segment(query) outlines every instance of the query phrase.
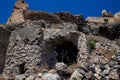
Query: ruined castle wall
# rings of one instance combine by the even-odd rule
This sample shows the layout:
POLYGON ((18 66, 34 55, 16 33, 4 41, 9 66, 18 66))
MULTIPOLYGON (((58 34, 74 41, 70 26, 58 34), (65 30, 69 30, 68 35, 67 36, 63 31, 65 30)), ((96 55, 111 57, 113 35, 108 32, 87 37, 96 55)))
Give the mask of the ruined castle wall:
POLYGON ((12 24, 13 22, 13 24, 17 23, 21 23, 26 21, 25 20, 23 16, 23 11, 22 10, 14 9, 14 10, 11 16, 8 20, 7 24, 12 24))
POLYGON ((23 15, 23 11, 26 10, 28 10, 28 4, 23 0, 19 0, 15 3, 13 11, 9 19, 8 20, 7 24, 13 24, 25 22, 23 15))
POLYGON ((68 12, 61 12, 57 13, 54 14, 57 14, 62 21, 67 22, 72 22, 78 24, 76 25, 81 25, 85 23, 85 21, 82 15, 78 15, 74 16, 74 15, 68 12))
MULTIPOLYGON (((26 70, 31 71, 29 70, 33 70, 33 66, 36 67, 37 67, 37 63, 38 65, 41 61, 41 52, 40 54, 41 47, 40 47, 43 35, 42 37, 42 33, 43 34, 40 26, 32 25, 33 26, 29 26, 31 25, 27 26, 24 28, 16 30, 12 32, 11 33, 10 37, 9 44, 7 51, 6 58, 5 67, 3 73, 4 74, 9 75, 20 74, 24 74, 25 72, 28 73, 26 70)), ((31 73, 33 72, 28 72, 31 73)))
POLYGON ((50 13, 38 11, 26 10, 26 12, 25 10, 23 14, 26 21, 27 20, 44 20, 50 23, 61 23, 61 21, 57 15, 50 13))
POLYGON ((4 66, 5 58, 8 45, 9 41, 10 32, 1 28, 0 29, 0 73, 2 73, 4 66))
POLYGON ((105 22, 110 23, 114 23, 115 21, 114 17, 89 17, 88 16, 87 21, 90 22, 103 23, 107 23, 105 22))
MULTIPOLYGON (((20 66, 24 64, 24 69, 22 69, 25 74, 30 74, 34 73, 34 69, 39 67, 47 63, 49 68, 53 68, 57 62, 57 57, 55 53, 54 52, 58 46, 62 44, 66 46, 65 48, 69 47, 73 47, 74 46, 69 46, 64 42, 69 42, 75 45, 76 49, 73 50, 78 50, 76 54, 77 54, 78 57, 74 58, 79 60, 80 59, 80 54, 86 54, 86 53, 88 49, 86 48, 87 42, 84 34, 79 32, 75 30, 63 29, 41 29, 41 26, 37 25, 35 25, 29 24, 31 25, 26 25, 25 28, 20 29, 12 31, 11 35, 10 36, 9 45, 7 51, 5 66, 3 74, 9 75, 10 74, 16 75, 17 74, 24 74, 22 73, 21 72, 21 68, 20 66)), ((73 55, 74 51, 73 53, 69 54, 70 55, 68 56, 73 55)))

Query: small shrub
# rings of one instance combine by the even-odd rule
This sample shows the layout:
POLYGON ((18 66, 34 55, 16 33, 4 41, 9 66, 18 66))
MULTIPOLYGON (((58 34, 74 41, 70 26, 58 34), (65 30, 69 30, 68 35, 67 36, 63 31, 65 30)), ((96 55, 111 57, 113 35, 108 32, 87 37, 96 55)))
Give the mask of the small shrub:
POLYGON ((90 51, 91 50, 95 50, 96 42, 93 40, 89 40, 90 51))

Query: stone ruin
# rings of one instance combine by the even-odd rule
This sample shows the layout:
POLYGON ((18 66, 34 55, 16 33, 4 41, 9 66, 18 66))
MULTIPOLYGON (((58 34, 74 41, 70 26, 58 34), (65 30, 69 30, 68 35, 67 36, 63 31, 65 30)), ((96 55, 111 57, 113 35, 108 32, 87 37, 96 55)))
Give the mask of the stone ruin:
POLYGON ((4 51, 0 51, 1 56, 2 55, 0 59, 1 60, 0 65, 0 72, 3 72, 3 74, 8 76, 10 77, 14 75, 25 74, 23 73, 30 74, 34 73, 34 69, 38 69, 42 66, 46 64, 47 64, 49 69, 50 69, 54 68, 56 63, 59 62, 63 62, 67 65, 70 65, 78 62, 81 57, 79 57, 83 54, 88 54, 89 52, 87 45, 87 41, 85 36, 83 33, 76 31, 77 29, 77 25, 81 25, 85 22, 82 16, 74 16, 70 13, 66 13, 62 12, 58 13, 49 13, 45 12, 28 10, 28 5, 25 1, 21 0, 18 0, 15 5, 11 16, 8 20, 7 25, 4 25, 4 28, 5 26, 7 30, 4 30, 0 29, 0 37, 4 40, 0 40, 1 46, 0 44, 0 48, 4 51), (51 24, 51 28, 49 29, 48 25, 45 25, 43 24, 51 24), (52 27, 54 26, 61 26, 58 28, 52 27), (48 28, 43 28, 43 25, 46 27, 48 28), (62 28, 60 30, 60 27, 64 27, 62 28), (55 23, 53 24, 50 23, 55 23), (4 37, 3 35, 4 33, 4 37))
POLYGON ((120 22, 120 13, 119 12, 114 14, 114 15, 110 12, 105 11, 107 10, 102 10, 102 17, 89 17, 86 19, 88 22, 95 23, 107 23, 111 24, 120 22))
MULTIPOLYGON (((41 25, 33 25, 29 24, 25 26, 23 24, 23 28, 12 31, 4 41, 7 40, 5 47, 4 52, 1 52, 2 55, 4 53, 4 55, 1 59, 5 60, 6 59, 5 66, 3 66, 1 66, 2 70, 1 68, 2 71, 4 67, 4 69, 3 74, 12 75, 16 75, 26 73, 26 74, 30 74, 34 73, 34 69, 38 68, 43 65, 47 64, 49 68, 50 69, 54 68, 56 63, 59 62, 63 62, 67 65, 70 65, 78 62, 80 58, 81 54, 88 54, 87 40, 86 39, 84 34, 75 30, 65 29, 42 29, 41 25), (9 45, 7 44, 8 42, 9 40, 9 45), (6 51, 7 49, 7 53, 6 51), (6 57, 5 56, 6 54, 6 57)), ((3 65, 4 65, 4 63, 0 63, 3 65)), ((3 31, 6 32, 8 31, 3 31)), ((2 46, 1 48, 3 48, 2 46)))
POLYGON ((12 14, 8 20, 7 24, 13 24, 18 23, 16 24, 24 22, 28 20, 41 20, 41 19, 46 21, 50 23, 56 23, 69 22, 73 22, 77 24, 77 25, 81 25, 86 21, 84 20, 82 15, 73 16, 72 14, 67 12, 53 13, 44 12, 42 11, 28 10, 28 4, 23 0, 18 0, 15 4, 12 14))
POLYGON ((1 27, 0 30, 0 74, 3 70, 5 61, 6 51, 7 53, 7 48, 9 41, 10 32, 2 29, 1 27))
MULTIPOLYGON (((31 75, 37 74, 41 72, 48 72, 52 69, 56 69, 56 64, 59 64, 59 62, 62 62, 62 64, 66 65, 68 70, 63 70, 62 74, 56 72, 55 74, 59 74, 61 78, 65 79, 70 78, 70 80, 76 79, 76 77, 78 77, 73 74, 77 71, 83 73, 78 75, 82 76, 84 72, 88 73, 90 69, 86 67, 91 67, 90 70, 93 68, 92 65, 94 66, 94 65, 101 66, 98 64, 105 63, 109 63, 103 55, 107 56, 109 55, 108 52, 111 52, 112 54, 110 57, 114 55, 118 48, 119 47, 115 44, 109 44, 109 42, 105 42, 103 43, 98 41, 96 46, 97 46, 95 51, 91 52, 90 51, 90 46, 87 37, 89 36, 79 31, 78 30, 80 26, 87 25, 91 25, 91 21, 100 23, 104 23, 104 19, 112 18, 119 19, 119 13, 116 14, 110 17, 95 18, 95 20, 91 18, 88 21, 88 23, 84 20, 82 15, 72 15, 71 13, 65 12, 53 13, 41 12, 43 11, 28 10, 28 4, 23 0, 18 0, 15 5, 12 14, 8 20, 7 24, 3 25, 0 25, 0 71, 6 80, 16 79, 16 76, 20 75, 20 76, 24 74, 27 77, 31 75), (101 53, 102 51, 102 55, 100 55, 101 53), (73 72, 74 70, 75 68, 75 72, 73 72), (69 73, 66 72, 68 71, 69 73), (68 75, 66 76, 63 75, 68 75)), ((119 27, 118 25, 114 32, 118 31, 116 35, 119 39, 119 27)), ((93 75, 99 80, 100 80, 99 76, 93 75)), ((93 79, 87 77, 89 76, 85 75, 83 75, 88 79, 93 79)), ((95 71, 99 69, 95 66, 95 71)), ((31 80, 29 78, 25 80, 31 80)), ((98 37, 96 41, 99 39, 98 37)), ((97 74, 97 71, 96 72, 95 74, 97 74)), ((117 79, 119 78, 118 76, 117 79)))
POLYGON ((12 23, 20 23, 25 21, 23 14, 24 9, 25 10, 28 10, 28 4, 23 0, 19 0, 15 3, 11 17, 8 19, 7 24, 12 23))

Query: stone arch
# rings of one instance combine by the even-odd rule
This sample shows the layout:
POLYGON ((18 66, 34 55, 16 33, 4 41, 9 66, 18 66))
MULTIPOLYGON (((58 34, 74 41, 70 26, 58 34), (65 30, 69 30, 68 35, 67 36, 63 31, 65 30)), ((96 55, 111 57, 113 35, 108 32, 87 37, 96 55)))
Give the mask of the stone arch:
POLYGON ((47 47, 46 47, 48 52, 47 53, 47 59, 46 57, 48 65, 50 68, 53 68, 57 62, 62 62, 69 66, 69 65, 73 64, 77 62, 78 51, 79 51, 76 44, 78 43, 76 42, 75 44, 72 40, 68 39, 65 39, 65 37, 59 37, 61 38, 56 37, 54 40, 49 41, 51 42, 46 43, 50 45, 47 47), (72 52, 73 50, 75 52, 72 52), (72 51, 71 50, 72 48, 72 51))
MULTIPOLYGON (((75 62, 76 64, 79 59, 80 61, 80 53, 82 53, 82 50, 80 49, 83 49, 82 46, 87 45, 82 42, 85 41, 80 39, 85 39, 84 34, 82 36, 81 33, 77 32, 79 33, 72 31, 74 32, 70 31, 62 31, 60 32, 56 30, 55 34, 51 34, 51 36, 48 31, 47 33, 47 39, 45 41, 45 47, 43 51, 43 57, 42 57, 44 60, 43 59, 44 63, 42 64, 47 63, 50 68, 53 68, 57 62, 63 62, 67 65, 69 65, 67 66, 74 64, 75 62), (49 33, 50 36, 48 36, 49 33), (64 54, 64 58, 63 56, 64 54), (63 61, 62 59, 63 57, 63 61)), ((85 51, 84 49, 83 51, 85 51)))

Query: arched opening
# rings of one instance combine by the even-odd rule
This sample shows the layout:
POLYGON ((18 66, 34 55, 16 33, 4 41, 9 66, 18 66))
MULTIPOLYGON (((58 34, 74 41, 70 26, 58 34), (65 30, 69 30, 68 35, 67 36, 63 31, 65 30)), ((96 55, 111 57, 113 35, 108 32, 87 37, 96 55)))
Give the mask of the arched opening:
POLYGON ((78 48, 77 50, 76 44, 75 46, 72 42, 68 41, 65 41, 59 44, 57 44, 57 46, 55 50, 56 50, 57 54, 56 59, 57 57, 57 62, 63 62, 68 65, 68 66, 77 62, 78 48))

